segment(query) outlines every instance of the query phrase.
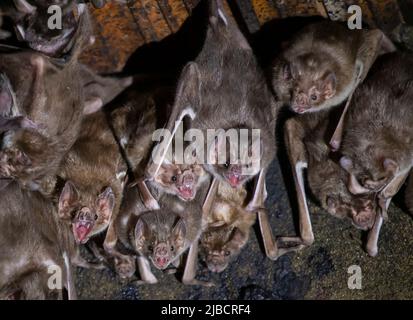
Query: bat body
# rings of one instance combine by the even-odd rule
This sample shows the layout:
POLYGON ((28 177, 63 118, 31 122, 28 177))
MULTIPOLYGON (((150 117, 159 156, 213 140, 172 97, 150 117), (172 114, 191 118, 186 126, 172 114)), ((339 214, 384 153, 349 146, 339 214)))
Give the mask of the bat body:
POLYGON ((89 238, 106 230, 113 215, 116 216, 122 200, 123 185, 127 168, 115 139, 103 111, 99 111, 85 117, 82 122, 79 136, 63 161, 58 174, 66 183, 60 196, 59 214, 61 218, 71 220, 74 236, 77 242, 82 244, 87 242, 89 238))
POLYGON ((310 25, 296 35, 286 50, 275 60, 273 70, 273 88, 279 99, 285 104, 289 105, 293 111, 299 114, 324 110, 337 106, 346 100, 348 101, 332 137, 331 144, 333 150, 338 150, 340 146, 344 120, 351 97, 355 89, 365 78, 377 56, 381 53, 395 51, 395 47, 387 37, 378 29, 368 30, 351 30, 337 22, 326 21, 310 25))
POLYGON ((200 254, 208 268, 212 272, 221 272, 225 270, 231 261, 236 258, 248 241, 251 228, 256 220, 256 215, 250 213, 245 210, 247 191, 243 188, 234 189, 222 182, 219 185, 217 194, 212 209, 206 220, 206 226, 200 241, 200 254))
POLYGON ((0 70, 3 79, 7 79, 8 86, 2 85, 0 95, 6 99, 0 99, 2 105, 0 109, 5 117, 10 120, 16 117, 23 117, 35 125, 25 125, 20 130, 8 131, 2 137, 0 156, 0 175, 4 178, 11 178, 16 180, 23 186, 33 190, 42 190, 45 194, 55 187, 49 178, 55 174, 64 155, 70 148, 76 139, 84 111, 88 109, 84 102, 83 86, 78 82, 79 70, 77 57, 84 43, 82 27, 77 31, 79 32, 74 45, 74 53, 66 63, 61 64, 41 54, 30 51, 25 51, 10 53, 1 53, 0 70))
POLYGON ((357 90, 352 103, 347 121, 340 164, 348 173, 347 187, 352 194, 365 194, 378 193, 378 198, 381 214, 377 215, 372 231, 369 235, 367 249, 370 255, 375 256, 378 252, 377 242, 381 226, 387 215, 387 209, 392 198, 398 191, 408 175, 412 165, 413 147, 411 138, 413 133, 411 126, 412 116, 411 109, 413 98, 412 82, 413 76, 411 68, 405 68, 413 62, 411 54, 394 53, 383 56, 377 63, 377 69, 373 71, 366 82, 357 90))
POLYGON ((45 200, 39 193, 20 189, 17 183, 11 182, 1 193, 2 213, 0 217, 0 242, 2 249, 0 255, 0 298, 18 297, 24 299, 48 299, 61 297, 61 290, 48 287, 48 283, 54 282, 50 278, 53 273, 57 275, 56 281, 60 282, 68 290, 69 298, 75 298, 74 282, 71 273, 70 259, 74 243, 69 229, 58 220, 56 209, 51 201, 45 200))

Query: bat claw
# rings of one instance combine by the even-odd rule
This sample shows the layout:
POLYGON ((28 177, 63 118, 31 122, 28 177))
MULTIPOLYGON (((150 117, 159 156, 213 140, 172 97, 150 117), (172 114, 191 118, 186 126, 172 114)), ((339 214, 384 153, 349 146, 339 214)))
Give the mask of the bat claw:
POLYGON ((144 280, 140 279, 142 280, 136 280, 130 283, 135 285, 138 286, 151 284, 155 284, 159 282, 158 281, 157 279, 153 280, 144 280))

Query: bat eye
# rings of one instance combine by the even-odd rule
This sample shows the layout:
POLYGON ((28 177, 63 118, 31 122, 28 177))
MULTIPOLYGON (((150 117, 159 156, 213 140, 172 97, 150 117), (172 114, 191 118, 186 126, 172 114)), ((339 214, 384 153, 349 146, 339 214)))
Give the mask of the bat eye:
POLYGON ((171 180, 172 182, 176 182, 177 180, 177 176, 172 176, 171 180))
POLYGON ((173 252, 175 248, 173 247, 175 246, 171 246, 170 250, 173 252))
POLYGON ((229 168, 230 164, 230 163, 228 160, 224 165, 225 168, 229 168))
POLYGON ((148 251, 153 252, 153 248, 150 244, 148 247, 148 251))
POLYGON ((98 219, 98 215, 96 213, 94 216, 95 221, 96 220, 98 219))
POLYGON ((225 256, 229 256, 230 255, 230 251, 226 250, 228 251, 225 251, 224 255, 225 253, 225 256))
POLYGON ((313 94, 311 96, 311 100, 314 101, 318 100, 317 99, 317 95, 313 94))

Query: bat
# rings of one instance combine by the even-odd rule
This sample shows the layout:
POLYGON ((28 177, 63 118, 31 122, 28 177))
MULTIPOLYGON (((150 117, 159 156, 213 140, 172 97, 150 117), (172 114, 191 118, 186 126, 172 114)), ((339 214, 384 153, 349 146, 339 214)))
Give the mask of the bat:
POLYGON ((227 268, 230 262, 236 259, 236 258, 248 241, 250 231, 256 219, 256 215, 251 214, 245 211, 244 207, 246 202, 247 192, 244 188, 234 189, 224 183, 220 183, 218 189, 217 195, 209 216, 207 218, 207 225, 201 237, 200 244, 200 254, 203 260, 211 272, 222 272, 227 268))
POLYGON ((0 107, 4 117, 11 120, 15 117, 23 117, 29 120, 21 129, 5 132, 2 139, 0 154, 0 177, 16 179, 21 186, 34 190, 40 190, 46 194, 50 193, 54 189, 53 178, 63 157, 75 141, 80 128, 83 112, 92 109, 84 103, 84 91, 78 80, 79 70, 77 58, 85 43, 87 35, 87 14, 80 16, 80 24, 73 49, 73 54, 67 62, 55 64, 55 60, 31 51, 25 51, 9 53, 1 53, 0 70, 2 80, 1 91, 1 103, 6 103, 0 107))
POLYGON ((356 92, 347 118, 340 161, 342 168, 348 172, 347 187, 352 194, 361 194, 378 193, 381 215, 376 218, 374 231, 369 236, 367 251, 374 256, 378 251, 377 243, 381 225, 387 217, 387 209, 392 197, 396 194, 407 177, 411 168, 412 158, 411 130, 410 121, 410 107, 413 99, 412 80, 413 75, 410 69, 405 67, 412 62, 412 55, 399 53, 394 53, 383 56, 377 63, 377 68, 368 79, 356 92), (356 108, 352 105, 362 106, 356 108))
POLYGON ((367 30, 351 30, 339 23, 331 21, 325 21, 320 23, 309 25, 296 35, 288 47, 274 62, 272 84, 274 90, 281 102, 289 105, 293 111, 299 114, 324 110, 337 106, 347 100, 348 102, 344 109, 336 130, 330 143, 334 151, 340 148, 343 122, 352 96, 355 89, 365 78, 377 56, 382 53, 395 51, 395 47, 389 39, 379 29, 367 30))
POLYGON ((0 255, 0 299, 10 298, 31 299, 54 299, 63 297, 61 289, 67 289, 69 299, 76 299, 76 293, 71 264, 72 246, 73 242, 70 237, 70 230, 63 225, 57 217, 56 207, 50 200, 46 200, 40 193, 28 191, 20 188, 16 182, 12 182, 2 191, 0 196, 3 207, 0 222, 0 241, 2 248, 0 255), (53 289, 48 286, 48 282, 52 274, 49 270, 60 270, 61 278, 62 288, 53 289))
MULTIPOLYGON (((274 134, 277 111, 279 106, 272 97, 264 76, 247 41, 231 18, 226 15, 221 1, 211 1, 209 21, 206 37, 203 47, 196 59, 185 66, 179 78, 174 103, 166 128, 171 134, 170 139, 166 139, 148 165, 146 173, 147 180, 151 180, 157 173, 176 133, 183 120, 188 122, 188 129, 197 129, 202 131, 206 137, 209 129, 221 129, 218 134, 207 142, 202 155, 197 154, 204 164, 205 169, 219 181, 223 181, 235 187, 239 187, 258 175, 255 191, 246 210, 254 212, 262 209, 261 220, 265 218, 264 200, 265 188, 265 170, 276 154, 276 143, 274 134), (229 133, 240 138, 242 129, 246 129, 249 135, 240 145, 240 152, 225 152, 229 133), (258 129, 260 133, 259 137, 251 136, 254 129, 258 129), (255 155, 251 158, 246 157, 247 153, 255 155)), ((263 236, 266 242, 269 237, 263 236)))

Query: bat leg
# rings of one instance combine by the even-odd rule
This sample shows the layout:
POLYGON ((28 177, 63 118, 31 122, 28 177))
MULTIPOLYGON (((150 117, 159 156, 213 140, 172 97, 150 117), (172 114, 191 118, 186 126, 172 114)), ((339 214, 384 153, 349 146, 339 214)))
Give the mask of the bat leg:
POLYGON ((206 220, 212 208, 215 198, 218 188, 219 184, 219 180, 215 178, 213 178, 209 189, 203 204, 202 210, 203 214, 203 219, 206 220))
POLYGON ((140 256, 138 257, 137 258, 138 266, 141 279, 135 282, 137 284, 156 284, 158 281, 155 276, 152 272, 150 266, 150 264, 147 258, 140 256))
POLYGON ((87 246, 90 250, 96 259, 103 263, 108 264, 107 259, 103 253, 102 254, 101 250, 93 240, 87 243, 87 246))
MULTIPOLYGON (((154 155, 150 158, 145 174, 148 179, 153 179, 156 175, 167 154, 168 148, 170 147, 175 134, 179 127, 182 123, 183 119, 188 116, 192 119, 196 118, 195 117, 195 113, 192 108, 187 108, 182 111, 179 107, 175 107, 170 117, 166 127, 167 132, 171 132, 168 141, 162 142, 163 148, 156 151, 154 155), (156 161, 153 161, 155 157, 156 161)), ((157 145, 160 146, 160 144, 157 145)))
POLYGON ((259 209, 258 212, 258 219, 261 233, 263 240, 266 255, 270 259, 275 261, 281 256, 289 252, 299 251, 306 247, 303 243, 302 239, 298 237, 281 237, 274 241, 274 237, 271 228, 268 218, 267 211, 264 209, 259 209), (285 244, 288 243, 288 245, 285 244), (290 244, 293 243, 293 245, 290 244))
MULTIPOLYGON (((314 237, 307 201, 303 173, 304 169, 308 166, 305 147, 303 143, 304 133, 302 128, 298 121, 293 118, 287 121, 284 132, 286 145, 289 159, 292 167, 293 167, 293 176, 296 193, 297 202, 298 202, 300 239, 302 239, 302 244, 309 246, 314 242, 314 237)), ((289 237, 279 240, 288 242, 289 237)))
POLYGON ((157 210, 161 207, 160 206, 158 202, 153 196, 148 188, 146 184, 146 182, 141 180, 137 182, 137 187, 139 191, 140 196, 143 203, 148 210, 157 210))
POLYGON ((87 261, 82 257, 81 257, 79 253, 78 253, 73 257, 72 257, 71 261, 74 266, 83 268, 88 269, 92 269, 99 270, 106 269, 106 265, 102 263, 91 263, 87 261))
POLYGON ((253 198, 251 200, 248 204, 246 208, 247 211, 255 212, 260 209, 264 208, 264 204, 266 197, 267 192, 266 191, 265 182, 266 170, 262 169, 259 174, 254 192, 253 198))
POLYGON ((368 254, 372 257, 373 257, 377 256, 378 252, 378 243, 380 231, 384 220, 382 214, 376 214, 376 219, 372 228, 368 233, 366 245, 366 250, 368 254))
POLYGON ((182 279, 182 283, 186 285, 197 285, 207 287, 211 287, 215 285, 213 282, 208 282, 202 281, 195 279, 196 275, 198 259, 198 240, 196 240, 190 247, 185 266, 184 273, 182 279))

